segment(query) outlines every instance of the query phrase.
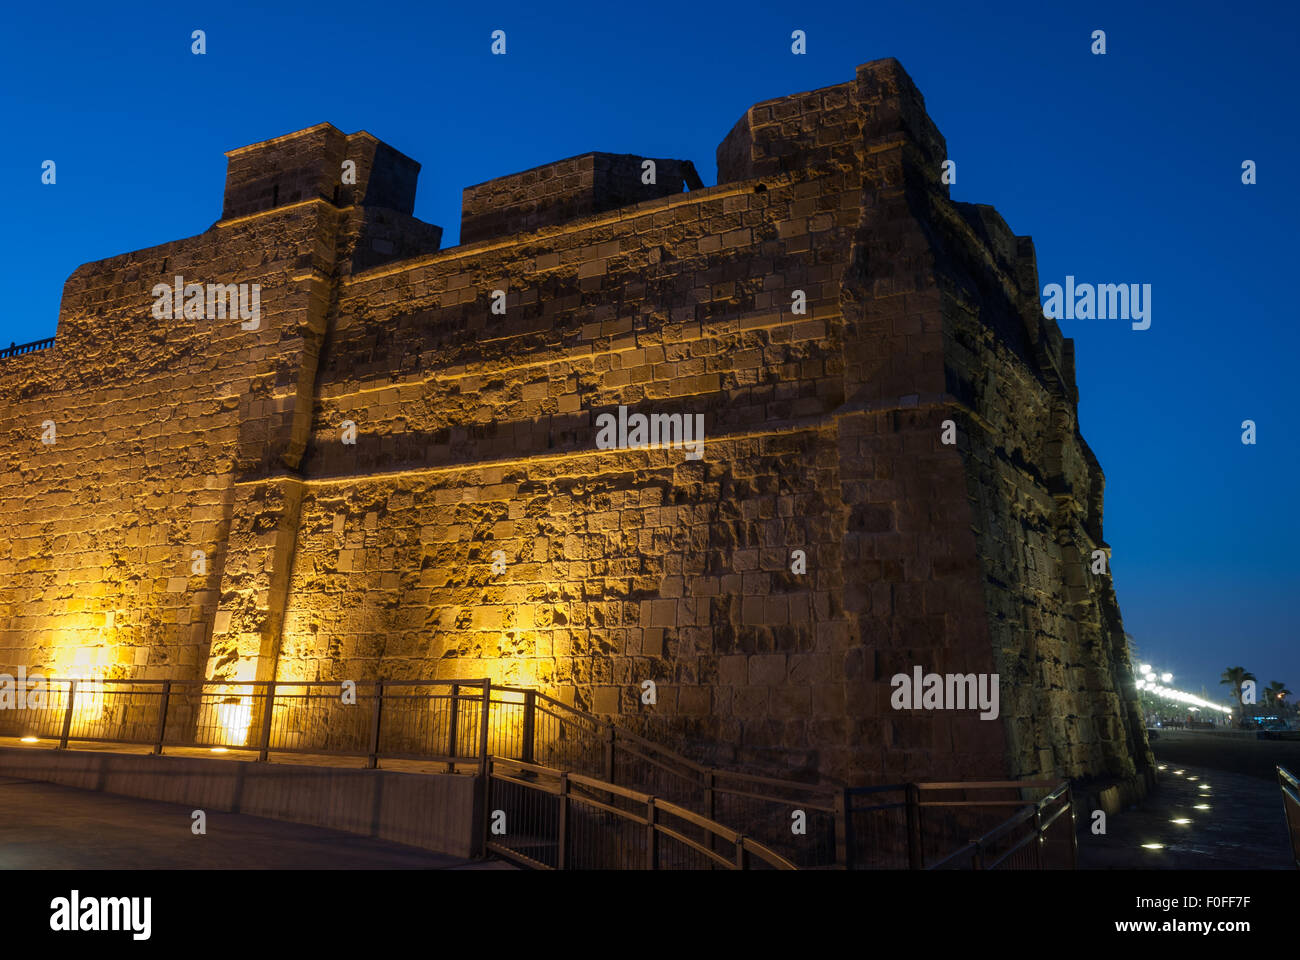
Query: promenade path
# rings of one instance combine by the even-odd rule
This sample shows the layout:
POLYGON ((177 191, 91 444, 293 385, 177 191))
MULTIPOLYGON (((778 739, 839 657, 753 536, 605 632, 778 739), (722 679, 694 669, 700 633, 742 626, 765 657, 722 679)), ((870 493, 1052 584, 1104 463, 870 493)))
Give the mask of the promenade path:
POLYGON ((1088 821, 1079 823, 1079 869, 1193 869, 1296 870, 1290 850, 1281 794, 1274 780, 1199 766, 1183 766, 1164 762, 1157 743, 1153 745, 1160 767, 1158 788, 1136 808, 1108 817, 1106 835, 1093 835, 1088 821))
POLYGON ((0 777, 0 870, 47 869, 497 869, 510 868, 497 861, 473 861, 324 828, 217 811, 207 811, 206 835, 193 835, 190 806, 125 797, 9 777, 0 777))

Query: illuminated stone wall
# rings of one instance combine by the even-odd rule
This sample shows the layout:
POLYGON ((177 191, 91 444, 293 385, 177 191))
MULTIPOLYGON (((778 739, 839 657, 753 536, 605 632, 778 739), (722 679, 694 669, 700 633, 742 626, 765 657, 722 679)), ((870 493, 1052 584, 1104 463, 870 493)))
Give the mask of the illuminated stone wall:
POLYGON ((947 149, 897 62, 876 61, 845 84, 754 105, 718 147, 719 186, 702 189, 690 163, 658 159, 662 181, 646 187, 637 158, 592 154, 467 189, 468 244, 439 251, 440 230, 410 218, 417 164, 366 134, 344 135, 327 124, 231 153, 224 219, 199 237, 83 267, 68 281, 55 348, 0 362, 1 510, 11 533, 0 547, 0 661, 62 670, 100 657, 119 676, 249 679, 479 678, 530 685, 708 760, 755 769, 818 773, 856 782, 959 776, 1126 774, 1147 758, 1123 683, 1129 671, 1110 577, 1091 577, 1085 561, 1101 542, 1101 472, 1078 433, 1071 345, 1039 310, 1032 247, 986 208, 951 202, 938 174, 947 149), (263 325, 251 333, 228 321, 153 321, 149 288, 179 272, 195 282, 262 282, 263 325), (918 664, 928 671, 1002 674, 1001 718, 990 722, 969 711, 893 711, 889 678, 918 664), (633 413, 704 415, 707 443, 698 461, 677 450, 597 450, 596 417, 624 405, 633 413), (206 576, 189 576, 194 549, 208 555, 206 576), (362 181, 335 192, 349 158, 362 181), (59 425, 56 445, 39 443, 43 420, 59 425), (655 681, 657 703, 640 701, 643 681, 655 681), (956 423, 956 444, 941 443, 943 421, 956 423), (805 553, 807 572, 792 572, 793 551, 805 553))

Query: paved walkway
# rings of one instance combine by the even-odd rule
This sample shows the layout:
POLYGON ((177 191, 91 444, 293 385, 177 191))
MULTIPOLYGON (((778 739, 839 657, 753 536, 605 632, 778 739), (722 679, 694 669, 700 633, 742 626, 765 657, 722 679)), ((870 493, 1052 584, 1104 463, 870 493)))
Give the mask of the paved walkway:
POLYGON ((237 814, 208 810, 206 836, 191 833, 191 808, 182 805, 118 796, 40 782, 0 776, 0 870, 27 869, 491 869, 509 868, 497 861, 471 861, 333 830, 237 814))
POLYGON ((1079 825, 1079 869, 1271 869, 1294 870, 1280 791, 1274 781, 1201 767, 1179 766, 1161 760, 1158 787, 1138 808, 1107 817, 1107 834, 1094 836, 1088 822, 1079 825))

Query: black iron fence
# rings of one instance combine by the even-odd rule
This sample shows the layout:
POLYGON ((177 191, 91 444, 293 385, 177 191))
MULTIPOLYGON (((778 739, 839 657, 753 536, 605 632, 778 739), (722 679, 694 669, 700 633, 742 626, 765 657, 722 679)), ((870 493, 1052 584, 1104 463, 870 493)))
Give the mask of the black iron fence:
MULTIPOLYGON (((1077 837, 1069 785, 1062 783, 1053 788, 1049 781, 1035 783, 1036 788, 1051 791, 1028 806, 1021 804, 1012 815, 950 854, 928 865, 928 869, 986 870, 1001 869, 1037 870, 1048 869, 1074 869, 1077 862, 1077 837)), ((979 815, 984 809, 976 799, 968 809, 979 815)), ((991 820, 1005 815, 1006 805, 991 801, 1004 809, 1002 814, 989 814, 991 820)))
POLYGON ((8 348, 0 348, 0 360, 34 351, 42 350, 52 346, 55 342, 55 336, 45 339, 31 342, 20 345, 12 342, 8 348))
POLYGON ((849 869, 951 869, 961 864, 974 869, 1011 868, 1073 868, 1076 861, 1076 836, 1069 784, 1057 781, 950 781, 846 789, 844 863, 849 869), (1034 849, 1025 855, 1031 830, 1040 842, 1042 857, 1034 849), (1017 856, 1006 861, 1002 854, 1012 852, 1017 856))
POLYGON ((172 747, 255 751, 263 761, 272 753, 355 757, 373 768, 380 757, 438 762, 449 767, 480 762, 494 753, 519 757, 550 737, 558 754, 590 749, 573 726, 535 731, 535 692, 492 686, 489 681, 254 682, 147 680, 95 680, 30 677, 16 695, 20 708, 0 711, 0 735, 53 743, 61 749, 72 743, 152 745, 155 754, 172 747))

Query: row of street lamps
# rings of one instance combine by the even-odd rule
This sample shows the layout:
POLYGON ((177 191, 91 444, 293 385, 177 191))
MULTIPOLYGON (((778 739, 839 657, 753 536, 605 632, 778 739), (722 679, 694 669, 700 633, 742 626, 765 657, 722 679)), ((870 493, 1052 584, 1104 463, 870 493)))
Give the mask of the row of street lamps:
POLYGON ((1142 676, 1136 683, 1137 689, 1167 699, 1191 705, 1192 709, 1208 709, 1231 715, 1231 709, 1196 696, 1192 694, 1165 686, 1173 680, 1173 673, 1165 672, 1157 675, 1150 664, 1144 664, 1138 669, 1142 676))

